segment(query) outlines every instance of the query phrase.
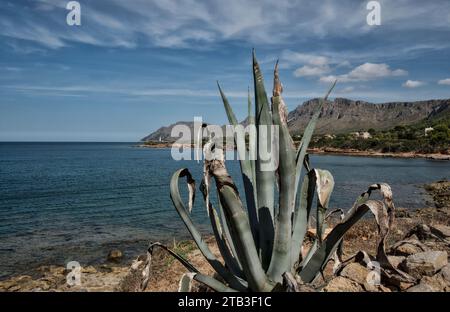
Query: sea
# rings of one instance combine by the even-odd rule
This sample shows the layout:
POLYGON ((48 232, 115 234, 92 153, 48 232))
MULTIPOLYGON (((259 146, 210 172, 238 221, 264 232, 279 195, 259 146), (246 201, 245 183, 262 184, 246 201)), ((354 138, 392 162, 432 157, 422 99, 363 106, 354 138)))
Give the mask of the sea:
MULTIPOLYGON (((145 251, 150 241, 161 241, 170 242, 189 238, 188 232, 178 216, 170 200, 169 181, 173 173, 180 168, 189 168, 198 182, 202 178, 202 163, 194 160, 173 160, 170 149, 141 148, 135 143, 6 143, 0 143, 0 280, 14 275, 27 274, 42 265, 64 265, 70 261, 77 261, 83 266, 104 262, 109 250, 120 249, 128 260, 145 251)), ((450 167, 448 161, 422 159, 378 158, 328 155, 311 155, 311 167, 330 170, 336 182, 329 207, 348 209, 357 197, 372 183, 385 182, 391 184, 395 206, 415 209, 431 205, 431 200, 423 189, 423 184, 449 177, 450 167)), ((206 235, 211 231, 202 197, 197 196, 192 216, 200 231, 206 235)), ((242 185, 238 160, 227 160, 227 166, 238 187, 242 185)))

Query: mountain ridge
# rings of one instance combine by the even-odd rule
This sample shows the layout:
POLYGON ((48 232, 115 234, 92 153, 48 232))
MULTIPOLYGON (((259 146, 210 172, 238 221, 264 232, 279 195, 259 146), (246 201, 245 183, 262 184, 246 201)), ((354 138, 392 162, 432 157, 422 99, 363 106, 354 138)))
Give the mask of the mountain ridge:
MULTIPOLYGON (((333 134, 344 133, 354 131, 367 130, 371 128, 378 130, 383 130, 400 125, 409 125, 428 118, 436 118, 443 114, 450 112, 450 99, 437 99, 409 102, 397 102, 375 103, 344 98, 336 98, 332 101, 326 101, 321 111, 316 127, 315 134, 324 134, 329 133, 333 134)), ((288 114, 288 125, 289 129, 292 134, 301 134, 311 118, 318 103, 319 98, 315 98, 306 101, 299 105, 288 114)), ((163 126, 145 137, 140 141, 157 141, 161 138, 164 141, 174 141, 178 139, 171 136, 171 130, 176 125, 186 125, 193 131, 193 122, 184 121, 180 121, 167 126, 163 126)), ((246 125, 246 119, 241 123, 246 125)))

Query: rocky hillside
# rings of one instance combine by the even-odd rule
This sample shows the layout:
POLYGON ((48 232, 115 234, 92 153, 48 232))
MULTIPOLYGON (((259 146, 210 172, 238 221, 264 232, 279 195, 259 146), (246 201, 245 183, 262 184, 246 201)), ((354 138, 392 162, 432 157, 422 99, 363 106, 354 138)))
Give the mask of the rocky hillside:
MULTIPOLYGON (((315 133, 321 134, 328 133, 342 133, 357 130, 366 130, 372 128, 379 130, 391 128, 398 125, 409 125, 430 117, 436 117, 445 112, 450 111, 450 99, 444 100, 433 100, 413 102, 396 102, 379 104, 375 104, 362 101, 357 101, 341 98, 337 98, 333 101, 327 101, 324 106, 317 124, 315 133)), ((318 103, 318 99, 314 99, 306 102, 289 113, 288 120, 290 131, 295 134, 303 131, 310 119, 318 103)))
MULTIPOLYGON (((172 137, 171 134, 172 128, 178 125, 183 125, 189 127, 191 133, 194 133, 194 122, 180 121, 170 125, 162 127, 157 130, 149 135, 140 140, 145 142, 152 141, 162 141, 171 142, 176 140, 177 138, 172 137)), ((188 140, 187 143, 190 143, 190 140, 188 140)))
MULTIPOLYGON (((371 128, 378 130, 388 129, 398 125, 408 125, 413 124, 428 118, 438 118, 444 114, 450 113, 450 99, 442 100, 433 100, 413 102, 395 102, 378 104, 341 98, 337 98, 333 101, 327 101, 322 110, 316 129, 315 133, 319 134, 332 133, 344 133, 352 131, 367 130, 371 128)), ((291 133, 296 134, 301 133, 311 118, 318 103, 318 99, 313 99, 305 102, 289 113, 288 119, 288 123, 291 133)), ((161 138, 162 141, 174 141, 178 138, 171 137, 171 130, 176 125, 187 125, 193 133, 193 122, 187 122, 181 121, 166 127, 162 127, 151 134, 143 138, 142 141, 157 141, 161 138)), ((246 122, 244 119, 243 123, 245 126, 246 122)))

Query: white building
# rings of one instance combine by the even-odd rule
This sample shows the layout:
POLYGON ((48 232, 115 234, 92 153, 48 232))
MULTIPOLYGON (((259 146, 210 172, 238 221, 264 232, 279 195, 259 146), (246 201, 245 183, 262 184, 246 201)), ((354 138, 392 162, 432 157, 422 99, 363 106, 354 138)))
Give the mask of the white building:
POLYGON ((426 128, 425 128, 424 132, 425 136, 428 136, 428 133, 433 131, 434 129, 432 127, 428 127, 426 128))

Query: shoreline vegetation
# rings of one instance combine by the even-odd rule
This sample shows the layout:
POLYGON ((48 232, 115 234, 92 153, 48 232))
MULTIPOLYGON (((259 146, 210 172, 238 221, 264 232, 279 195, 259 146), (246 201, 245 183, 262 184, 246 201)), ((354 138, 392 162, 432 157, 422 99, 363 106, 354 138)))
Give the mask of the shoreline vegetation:
MULTIPOLYGON (((327 154, 353 156, 378 157, 413 158, 421 158, 439 160, 450 160, 450 113, 444 109, 444 112, 409 125, 400 125, 384 130, 371 128, 367 130, 363 130, 343 133, 324 133, 320 135, 314 135, 309 145, 308 153, 313 154, 327 154)), ((183 144, 174 141, 172 137, 167 137, 165 141, 144 140, 138 147, 161 148, 171 148, 172 146, 176 148, 192 148, 194 144, 187 142, 183 144)), ((297 147, 301 140, 303 133, 292 132, 292 137, 297 147)))
MULTIPOLYGON (((324 273, 325 280, 320 279, 314 283, 315 290, 332 292, 343 291, 361 292, 366 291, 388 292, 395 291, 450 291, 450 266, 447 259, 450 251, 450 182, 445 180, 423 185, 430 198, 427 207, 413 211, 403 208, 397 208, 395 226, 388 237, 387 244, 388 255, 392 263, 418 277, 416 284, 401 283, 396 285, 382 282, 380 286, 370 286, 364 281, 369 271, 358 263, 349 264, 336 278, 331 272, 333 262, 329 263, 324 273), (430 260, 435 267, 429 267, 430 262, 421 266, 413 261, 417 256, 439 256, 432 259, 421 259, 425 262, 430 260)), ((81 268, 81 286, 69 286, 65 280, 70 272, 62 266, 54 265, 38 267, 32 274, 14 276, 0 281, 0 292, 35 291, 90 291, 134 291, 136 287, 135 283, 141 280, 135 278, 136 272, 131 269, 132 263, 118 259, 111 259, 108 254, 109 259, 102 264, 81 268)), ((146 291, 177 291, 180 278, 186 271, 180 264, 161 250, 157 250, 153 256, 150 280, 146 291)), ((373 255, 376 251, 377 225, 373 219, 363 220, 348 232, 344 239, 344 260, 361 250, 364 250, 373 255)), ((205 274, 213 274, 213 270, 205 260, 191 239, 178 242, 174 240, 171 246, 175 251, 185 257, 205 274)), ((205 239, 215 255, 220 258, 220 254, 212 236, 205 239)), ((307 236, 311 238, 307 244, 311 245, 315 229, 310 229, 307 236)), ((193 291, 205 291, 200 284, 195 283, 193 291)), ((140 255, 137 259, 143 259, 145 255, 140 255)))
MULTIPOLYGON (((329 155, 346 156, 375 157, 404 158, 420 158, 436 160, 450 160, 450 154, 438 153, 423 153, 410 151, 406 152, 384 152, 380 150, 362 150, 347 148, 323 147, 314 147, 307 150, 309 154, 329 155)), ((160 149, 173 148, 194 148, 194 144, 188 143, 159 142, 144 142, 144 143, 136 145, 136 147, 143 148, 151 148, 160 149)), ((227 150, 232 150, 231 148, 227 150)))

